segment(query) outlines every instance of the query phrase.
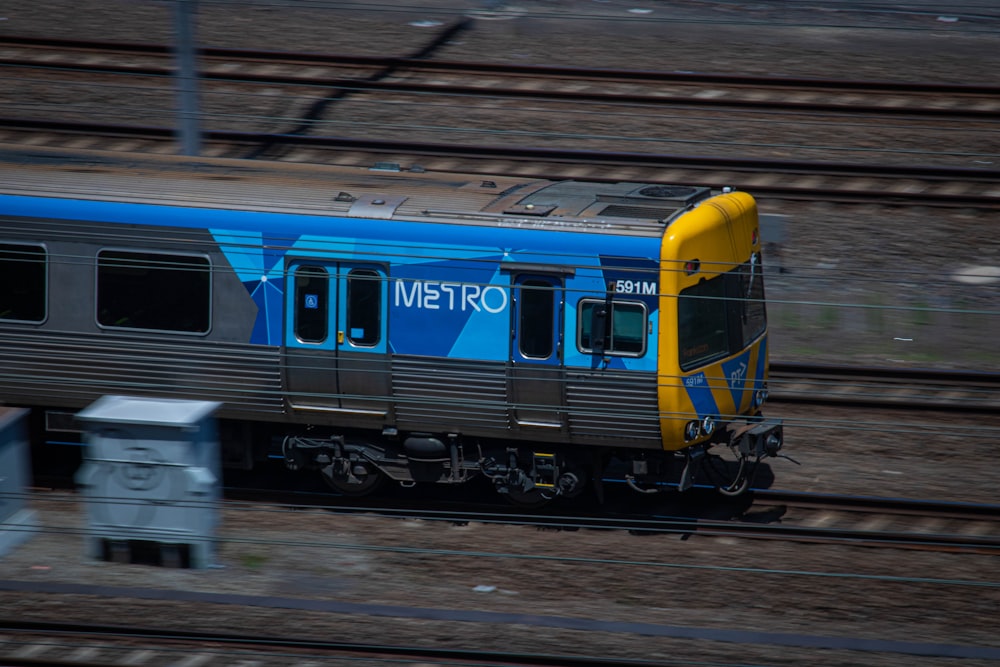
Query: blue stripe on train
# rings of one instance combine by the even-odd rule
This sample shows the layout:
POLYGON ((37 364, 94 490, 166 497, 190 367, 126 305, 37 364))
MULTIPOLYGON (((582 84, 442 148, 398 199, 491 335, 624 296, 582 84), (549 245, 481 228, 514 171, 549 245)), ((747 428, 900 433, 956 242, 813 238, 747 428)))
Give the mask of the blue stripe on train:
POLYGON ((716 416, 720 414, 716 400, 706 376, 703 371, 694 375, 684 378, 684 385, 692 404, 699 419, 709 415, 716 416))

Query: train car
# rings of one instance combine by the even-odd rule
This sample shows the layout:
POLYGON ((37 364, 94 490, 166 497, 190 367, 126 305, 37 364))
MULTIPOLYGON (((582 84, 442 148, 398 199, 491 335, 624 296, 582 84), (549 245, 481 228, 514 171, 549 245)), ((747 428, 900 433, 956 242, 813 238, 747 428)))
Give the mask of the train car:
POLYGON ((613 469, 637 491, 686 488, 703 479, 732 494, 745 490, 757 463, 782 449, 782 424, 764 417, 768 353, 761 248, 755 200, 743 192, 625 182, 608 183, 426 172, 418 166, 331 167, 228 160, 19 149, 0 154, 0 402, 33 408, 43 437, 55 442, 74 430, 73 414, 105 394, 217 400, 224 464, 245 469, 278 454, 292 470, 317 471, 339 493, 361 495, 387 482, 458 484, 482 476, 514 502, 532 506, 597 488, 613 469))

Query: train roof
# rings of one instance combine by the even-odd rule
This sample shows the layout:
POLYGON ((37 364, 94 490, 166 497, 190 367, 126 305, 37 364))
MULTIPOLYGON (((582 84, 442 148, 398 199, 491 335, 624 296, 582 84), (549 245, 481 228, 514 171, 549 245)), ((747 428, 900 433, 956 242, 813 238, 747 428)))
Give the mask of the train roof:
POLYGON ((489 176, 423 171, 417 166, 380 163, 367 166, 327 166, 216 158, 199 158, 20 147, 0 148, 0 194, 291 214, 543 229, 660 237, 671 220, 711 195, 709 188, 626 182, 611 183, 549 180, 511 176, 489 176))

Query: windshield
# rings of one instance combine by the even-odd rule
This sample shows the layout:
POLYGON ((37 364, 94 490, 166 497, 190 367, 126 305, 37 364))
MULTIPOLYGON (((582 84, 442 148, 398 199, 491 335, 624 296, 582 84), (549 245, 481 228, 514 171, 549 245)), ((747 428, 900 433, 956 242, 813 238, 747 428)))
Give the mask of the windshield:
POLYGON ((685 371, 739 352, 763 334, 766 328, 766 317, 763 282, 759 258, 756 254, 750 261, 728 272, 698 283, 682 291, 678 299, 678 339, 680 367, 685 371))

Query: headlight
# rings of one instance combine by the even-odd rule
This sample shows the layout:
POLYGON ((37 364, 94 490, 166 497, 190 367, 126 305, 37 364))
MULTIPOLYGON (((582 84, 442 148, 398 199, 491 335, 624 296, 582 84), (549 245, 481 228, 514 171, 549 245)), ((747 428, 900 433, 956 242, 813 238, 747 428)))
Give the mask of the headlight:
POLYGON ((714 417, 710 416, 706 416, 703 420, 701 424, 701 430, 704 435, 711 435, 714 431, 716 427, 716 421, 714 417))
POLYGON ((783 444, 782 431, 776 430, 769 433, 765 440, 764 447, 766 453, 774 457, 781 448, 783 444))
POLYGON ((697 438, 699 433, 699 423, 696 421, 689 421, 685 426, 684 430, 684 434, 685 440, 689 441, 693 440, 697 438))
POLYGON ((766 386, 755 392, 754 404, 757 408, 761 406, 768 400, 768 390, 766 386))

